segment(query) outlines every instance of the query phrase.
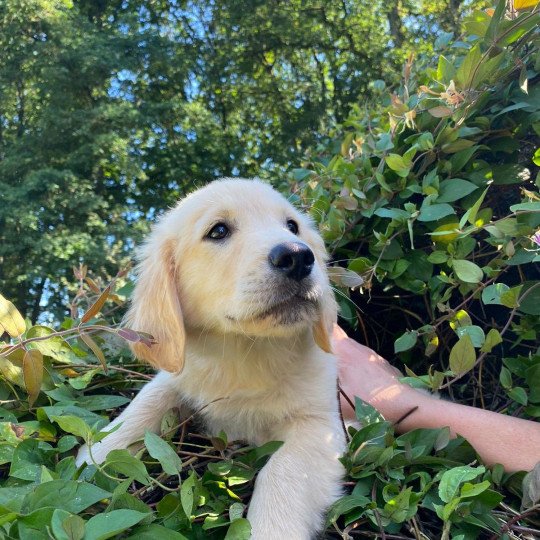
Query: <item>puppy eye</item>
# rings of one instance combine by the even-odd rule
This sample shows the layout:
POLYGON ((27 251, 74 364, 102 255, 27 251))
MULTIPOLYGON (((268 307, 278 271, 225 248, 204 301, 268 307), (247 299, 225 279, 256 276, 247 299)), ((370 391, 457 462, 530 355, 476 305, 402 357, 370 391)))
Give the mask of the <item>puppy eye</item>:
POLYGON ((230 231, 229 227, 225 224, 220 222, 213 226, 207 234, 206 237, 215 240, 221 240, 225 238, 230 235, 230 231))
POLYGON ((297 235, 299 231, 299 228, 297 222, 291 219, 289 219, 286 224, 289 231, 290 231, 294 234, 297 235))

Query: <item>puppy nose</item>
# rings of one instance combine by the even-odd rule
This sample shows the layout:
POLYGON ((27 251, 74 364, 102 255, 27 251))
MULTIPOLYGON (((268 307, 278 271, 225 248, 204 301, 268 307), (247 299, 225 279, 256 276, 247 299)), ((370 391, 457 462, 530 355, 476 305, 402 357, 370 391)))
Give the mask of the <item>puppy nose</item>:
POLYGON ((296 281, 300 281, 309 275, 313 267, 314 259, 313 252, 305 244, 297 242, 287 242, 276 245, 270 252, 269 259, 272 266, 281 271, 288 277, 296 281))

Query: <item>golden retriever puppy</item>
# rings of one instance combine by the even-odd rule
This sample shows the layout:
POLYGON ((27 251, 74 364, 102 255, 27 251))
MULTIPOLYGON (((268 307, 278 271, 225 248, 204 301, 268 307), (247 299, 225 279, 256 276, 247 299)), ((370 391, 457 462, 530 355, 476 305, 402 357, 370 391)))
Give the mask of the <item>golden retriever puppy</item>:
MULTIPOLYGON (((336 317, 336 306, 325 270, 325 247, 312 222, 269 186, 257 180, 219 179, 189 195, 159 220, 139 254, 138 278, 125 324, 135 330, 151 333, 157 343, 149 347, 139 342, 133 347, 135 354, 161 370, 109 427, 122 426, 91 448, 93 460, 103 462, 110 450, 127 447, 144 436, 145 430, 158 431, 163 414, 175 405, 187 414, 198 409, 209 434, 225 431, 230 439, 243 439, 256 446, 275 439, 285 442, 259 473, 247 516, 252 526, 253 540, 300 540, 312 538, 322 527, 325 511, 339 496, 343 469, 338 459, 345 446, 339 414, 336 387, 336 360, 330 352, 329 332, 336 317)), ((77 463, 91 462, 87 447, 80 448, 77 463)))

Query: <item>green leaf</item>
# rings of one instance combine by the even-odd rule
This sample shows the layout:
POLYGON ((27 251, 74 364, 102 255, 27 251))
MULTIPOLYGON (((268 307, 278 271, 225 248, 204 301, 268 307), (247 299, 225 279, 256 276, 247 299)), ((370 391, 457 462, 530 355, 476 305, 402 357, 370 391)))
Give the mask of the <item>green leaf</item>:
POLYGON ((489 353, 496 346, 502 342, 502 338, 498 330, 493 328, 489 330, 489 331, 485 339, 485 341, 481 348, 481 352, 489 353))
POLYGON ((121 449, 123 450, 112 450, 107 456, 104 466, 117 472, 129 478, 132 478, 145 485, 150 483, 151 481, 144 463, 130 454, 128 450, 121 449))
POLYGON ((490 22, 485 34, 485 37, 493 42, 496 38, 500 24, 503 19, 506 9, 506 3, 502 1, 499 1, 493 14, 492 14, 490 22))
POLYGON ((333 267, 328 267, 327 270, 328 275, 332 283, 336 285, 341 287, 354 289, 362 285, 364 281, 360 275, 353 271, 349 269, 344 268, 337 266, 333 267))
POLYGON ((462 281, 466 283, 479 283, 483 277, 483 273, 482 269, 472 262, 467 260, 452 260, 452 266, 454 271, 457 277, 462 281))
POLYGON ((535 465, 535 466, 525 477, 523 480, 523 492, 522 507, 526 509, 530 508, 540 501, 540 462, 535 465))
POLYGON ((91 518, 86 525, 86 533, 85 540, 105 540, 117 535, 135 525, 147 517, 149 514, 138 512, 133 510, 121 509, 97 515, 91 518))
POLYGON ((461 89, 475 88, 479 81, 477 75, 482 56, 479 45, 477 44, 471 48, 465 57, 461 65, 458 69, 456 75, 456 82, 461 89))
POLYGON ((274 453, 283 445, 283 441, 270 441, 263 445, 254 449, 248 453, 246 457, 253 466, 257 466, 264 460, 270 456, 274 453))
POLYGON ((50 417, 51 421, 58 423, 62 430, 64 431, 83 438, 87 442, 89 441, 92 430, 86 423, 84 420, 79 417, 70 415, 60 416, 51 415, 50 417))
POLYGON ((451 435, 449 427, 445 427, 440 429, 433 447, 435 451, 440 451, 447 447, 450 441, 450 435, 451 435))
POLYGON ((386 218, 394 219, 398 221, 405 221, 410 218, 410 213, 398 208, 388 208, 384 207, 376 210, 374 214, 381 217, 386 218))
POLYGON ((133 530, 133 534, 127 538, 129 540, 188 540, 188 538, 176 531, 157 524, 142 525, 133 530))
POLYGON ((129 398, 123 396, 113 395, 91 395, 87 396, 83 396, 76 398, 76 405, 89 411, 103 411, 107 409, 115 409, 129 402, 129 398))
POLYGON ((400 352, 406 351, 414 347, 417 341, 418 335, 418 331, 408 331, 395 341, 394 346, 394 351, 396 354, 400 352))
POLYGON ((437 70, 437 80, 447 85, 449 84, 451 80, 455 79, 456 69, 452 63, 445 57, 442 54, 439 58, 437 70))
POLYGON ((412 165, 412 161, 411 160, 397 154, 390 154, 384 158, 390 169, 394 170, 399 176, 406 177, 408 174, 412 165))
POLYGON ((443 502, 448 503, 458 495, 460 486, 464 482, 472 480, 476 478, 485 472, 485 467, 481 466, 482 467, 459 466, 446 471, 443 474, 440 481, 438 490, 439 496, 443 502))
POLYGON ((12 477, 24 480, 34 481, 41 475, 42 465, 48 465, 49 461, 48 457, 53 449, 49 444, 29 438, 19 443, 13 452, 9 474, 12 477))
POLYGON ((486 194, 487 194, 488 188, 484 191, 476 201, 464 214, 460 220, 459 224, 459 228, 463 228, 467 221, 472 225, 474 225, 476 220, 476 216, 484 199, 486 194))
POLYGON ((523 285, 519 285, 508 290, 501 294, 500 299, 500 303, 506 307, 511 308, 515 308, 519 307, 519 299, 523 285))
POLYGON ((481 327, 474 325, 469 325, 456 328, 456 333, 460 338, 465 335, 469 336, 474 347, 479 349, 484 343, 486 338, 483 330, 481 327))
POLYGON ((362 495, 354 494, 352 495, 347 495, 342 497, 331 506, 327 515, 327 525, 329 525, 336 522, 339 517, 357 508, 365 508, 369 507, 371 500, 362 495))
POLYGON ((296 168, 292 170, 292 172, 293 178, 297 181, 301 181, 305 179, 310 176, 313 172, 313 171, 306 169, 300 168, 296 168))
POLYGON ((448 204, 443 203, 441 204, 435 204, 427 205, 422 207, 419 215, 417 219, 422 222, 426 222, 435 221, 440 219, 446 216, 455 214, 454 208, 448 204))
POLYGON ((381 134, 378 141, 376 143, 375 147, 376 151, 380 152, 384 152, 389 150, 393 148, 394 146, 390 133, 386 133, 381 134))
POLYGON ((439 194, 437 198, 437 202, 442 203, 454 202, 468 195, 478 189, 478 186, 469 181, 458 178, 448 179, 441 182, 439 188, 439 194))
POLYGON ((540 315, 540 281, 527 281, 522 284, 523 286, 521 290, 519 310, 523 313, 530 315, 540 315))
POLYGON ((522 203, 513 205, 509 208, 513 212, 525 212, 523 211, 530 212, 540 212, 540 202, 525 202, 527 203, 522 203))
POLYGON ((60 362, 68 364, 78 362, 79 358, 75 353, 72 348, 62 337, 54 335, 54 330, 48 327, 40 325, 37 325, 30 328, 25 336, 29 339, 32 338, 43 338, 47 336, 51 336, 47 339, 33 342, 29 344, 29 348, 38 350, 45 356, 49 356, 60 362))
POLYGON ((94 426, 99 423, 103 425, 106 423, 103 418, 95 413, 74 405, 60 404, 56 404, 58 405, 41 407, 38 410, 38 414, 42 414, 54 422, 53 417, 68 416, 75 416, 82 419, 88 426, 94 426))
POLYGON ((510 287, 503 283, 498 283, 487 286, 482 292, 482 302, 487 305, 495 304, 496 305, 501 305, 500 298, 502 294, 510 289, 510 287))
POLYGON ((194 471, 192 471, 189 476, 182 484, 180 494, 181 504, 185 514, 190 520, 193 512, 194 498, 194 492, 196 479, 196 475, 194 471))
POLYGON ((236 502, 234 502, 229 508, 229 518, 231 522, 232 522, 242 517, 245 509, 245 507, 242 503, 236 502))
POLYGON ((182 467, 182 463, 178 455, 168 443, 164 441, 158 436, 150 431, 146 431, 144 441, 149 454, 160 462, 164 472, 170 475, 177 475, 180 471, 182 467))
POLYGON ((466 498, 475 497, 489 488, 491 484, 489 480, 484 481, 477 484, 472 484, 467 482, 462 486, 460 495, 462 498, 466 498))
POLYGON ((428 261, 434 264, 441 264, 445 263, 448 259, 448 255, 445 251, 436 250, 428 256, 428 261))
POLYGON ((519 184, 527 180, 530 175, 530 171, 520 164, 512 163, 505 164, 492 166, 493 185, 504 185, 519 184))
POLYGON ((501 385, 507 390, 511 388, 513 383, 512 381, 512 377, 511 373, 507 368, 503 366, 500 371, 499 378, 501 385))
POLYGON ((449 362, 450 368, 455 375, 459 375, 470 371, 474 366, 476 359, 474 347, 469 335, 466 334, 451 348, 449 362))
POLYGON ((0 507, 2 512, 7 511, 17 514, 21 513, 21 510, 26 499, 25 498, 27 494, 33 490, 35 486, 32 484, 28 484, 20 487, 12 487, 0 488, 0 507))
POLYGON ((56 509, 53 514, 51 521, 51 529, 56 540, 82 540, 85 534, 85 521, 80 517, 60 509, 56 509))
POLYGON ((99 501, 110 497, 111 493, 91 484, 84 482, 59 480, 56 480, 39 485, 35 488, 32 494, 26 497, 23 507, 23 510, 28 513, 40 508, 51 507, 64 510, 74 514, 78 514, 99 501))
POLYGON ((522 405, 527 405, 528 401, 528 397, 526 392, 524 388, 520 387, 515 387, 507 390, 507 394, 515 401, 522 405))
POLYGON ((243 518, 239 518, 232 522, 227 531, 225 536, 225 540, 249 540, 251 537, 251 525, 247 519, 243 518))

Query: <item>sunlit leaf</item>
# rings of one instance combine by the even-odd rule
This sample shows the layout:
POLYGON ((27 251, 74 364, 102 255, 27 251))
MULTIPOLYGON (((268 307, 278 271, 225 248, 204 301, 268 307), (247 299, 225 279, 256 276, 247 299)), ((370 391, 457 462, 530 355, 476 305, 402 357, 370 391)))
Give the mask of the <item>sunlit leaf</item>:
POLYGON ((25 386, 28 393, 28 399, 30 408, 34 404, 40 392, 41 386, 43 379, 43 357, 40 351, 34 349, 32 350, 27 350, 24 355, 23 362, 23 374, 25 386))
POLYGON ((83 331, 80 333, 80 337, 85 344, 90 348, 101 364, 106 374, 108 371, 106 360, 104 355, 102 351, 93 338, 88 334, 83 331))
POLYGON ((112 287, 110 283, 103 291, 97 299, 83 315, 81 318, 81 323, 85 323, 92 319, 96 315, 98 314, 108 298, 111 293, 112 287))
POLYGON ((478 283, 482 280, 483 276, 483 272, 481 268, 477 265, 471 261, 465 260, 453 260, 452 263, 452 267, 457 277, 462 281, 468 283, 478 283))
POLYGON ((450 352, 449 362, 450 368, 454 374, 459 375, 468 372, 475 366, 476 356, 472 341, 469 335, 465 333, 452 348, 450 352))
POLYGON ((23 317, 12 303, 1 295, 0 296, 0 333, 2 330, 6 332, 12 337, 17 337, 24 333, 26 329, 26 326, 23 317))
POLYGON ((171 446, 157 435, 149 431, 146 431, 144 441, 149 454, 160 462, 164 472, 170 475, 175 475, 179 473, 182 468, 182 463, 176 452, 171 447, 171 446))

